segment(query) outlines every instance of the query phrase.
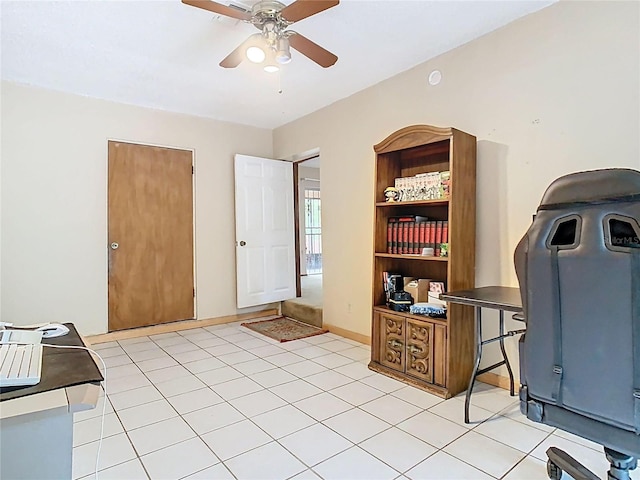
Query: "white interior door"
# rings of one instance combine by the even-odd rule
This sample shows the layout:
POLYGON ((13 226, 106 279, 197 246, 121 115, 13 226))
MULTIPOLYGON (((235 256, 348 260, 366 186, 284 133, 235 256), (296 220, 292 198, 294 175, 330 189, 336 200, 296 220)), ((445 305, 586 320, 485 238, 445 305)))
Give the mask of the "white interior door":
POLYGON ((281 301, 295 297, 296 291, 294 237, 293 178, 293 166, 291 162, 235 154, 235 192, 236 238, 237 300, 239 308, 281 301))

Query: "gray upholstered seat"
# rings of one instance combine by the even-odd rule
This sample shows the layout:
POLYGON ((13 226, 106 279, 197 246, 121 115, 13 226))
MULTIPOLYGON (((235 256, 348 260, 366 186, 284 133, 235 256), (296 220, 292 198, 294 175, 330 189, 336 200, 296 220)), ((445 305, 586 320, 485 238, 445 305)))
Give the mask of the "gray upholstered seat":
POLYGON ((547 189, 531 226, 515 250, 515 260, 527 330, 520 342, 521 410, 530 419, 560 428, 603 445, 607 449, 634 457, 640 456, 640 310, 640 172, 627 169, 608 169, 575 173, 557 179, 547 189))

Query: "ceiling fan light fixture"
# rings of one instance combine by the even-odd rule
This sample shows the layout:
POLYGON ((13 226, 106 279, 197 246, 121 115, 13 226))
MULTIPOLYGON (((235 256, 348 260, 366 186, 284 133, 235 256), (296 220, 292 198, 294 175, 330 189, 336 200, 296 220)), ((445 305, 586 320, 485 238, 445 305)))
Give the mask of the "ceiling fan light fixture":
POLYGON ((246 55, 249 60, 254 63, 261 63, 265 60, 266 56, 264 50, 258 46, 253 45, 246 48, 246 55))
POLYGON ((273 63, 267 63, 263 68, 265 72, 270 73, 275 73, 279 71, 279 67, 277 64, 273 63))
POLYGON ((268 73, 273 73, 278 72, 280 68, 276 60, 275 53, 273 49, 269 48, 267 52, 266 59, 263 66, 264 71, 268 73))
POLYGON ((228 17, 251 24, 260 31, 243 42, 218 64, 224 68, 237 68, 245 58, 253 63, 260 63, 267 72, 275 72, 279 70, 279 66, 291 62, 290 42, 295 50, 323 68, 327 68, 335 64, 338 57, 302 35, 287 29, 294 23, 338 5, 341 0, 292 0, 286 5, 283 0, 252 0, 253 6, 240 8, 236 5, 226 5, 214 0, 182 0, 182 3, 211 12, 217 15, 228 17))
POLYGON ((278 41, 277 46, 277 50, 275 56, 276 61, 280 64, 288 64, 291 60, 291 55, 289 41, 286 37, 281 37, 278 41))

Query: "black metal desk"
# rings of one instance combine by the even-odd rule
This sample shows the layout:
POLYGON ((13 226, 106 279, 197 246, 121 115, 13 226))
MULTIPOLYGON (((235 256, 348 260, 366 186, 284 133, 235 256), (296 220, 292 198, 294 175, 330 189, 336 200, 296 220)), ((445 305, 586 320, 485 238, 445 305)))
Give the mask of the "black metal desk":
POLYGON ((522 311, 520 292, 516 287, 487 286, 467 290, 447 292, 440 295, 441 300, 459 304, 475 306, 475 330, 476 350, 474 367, 466 394, 464 418, 465 423, 469 423, 469 408, 470 398, 477 375, 487 372, 505 364, 508 371, 510 382, 510 394, 514 397, 514 377, 504 346, 504 338, 524 333, 525 329, 521 329, 504 332, 504 311, 518 313, 522 311), (481 312, 482 308, 499 309, 499 335, 493 338, 482 340, 481 312), (479 370, 483 345, 499 341, 503 360, 479 370))
MULTIPOLYGON (((103 377, 91 354, 86 351, 77 349, 57 349, 44 347, 42 361, 41 381, 34 386, 0 387, 0 402, 78 385, 93 384, 99 385, 103 377)), ((64 336, 42 339, 42 343, 64 346, 85 346, 78 332, 72 323, 65 323, 70 332, 64 336)))

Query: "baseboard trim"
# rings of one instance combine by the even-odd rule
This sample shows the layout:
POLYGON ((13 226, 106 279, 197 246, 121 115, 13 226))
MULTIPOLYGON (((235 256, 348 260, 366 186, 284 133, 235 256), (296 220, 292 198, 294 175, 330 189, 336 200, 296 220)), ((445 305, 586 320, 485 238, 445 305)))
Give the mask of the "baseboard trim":
MULTIPOLYGON (((510 389, 510 384, 509 377, 505 377, 491 372, 487 372, 477 376, 477 380, 482 382, 488 384, 502 388, 509 391, 510 389)), ((518 382, 515 382, 514 387, 515 393, 519 393, 519 386, 518 382)))
POLYGON ((370 345, 371 343, 371 337, 366 335, 361 334, 332 325, 328 325, 323 323, 322 327, 337 335, 365 344, 370 345))
POLYGON ((186 320, 158 325, 137 328, 84 337, 82 338, 90 344, 96 344, 119 340, 159 334, 223 324, 244 320, 258 318, 271 315, 278 315, 278 309, 273 308, 244 314, 237 314, 213 318, 193 320, 186 320))

